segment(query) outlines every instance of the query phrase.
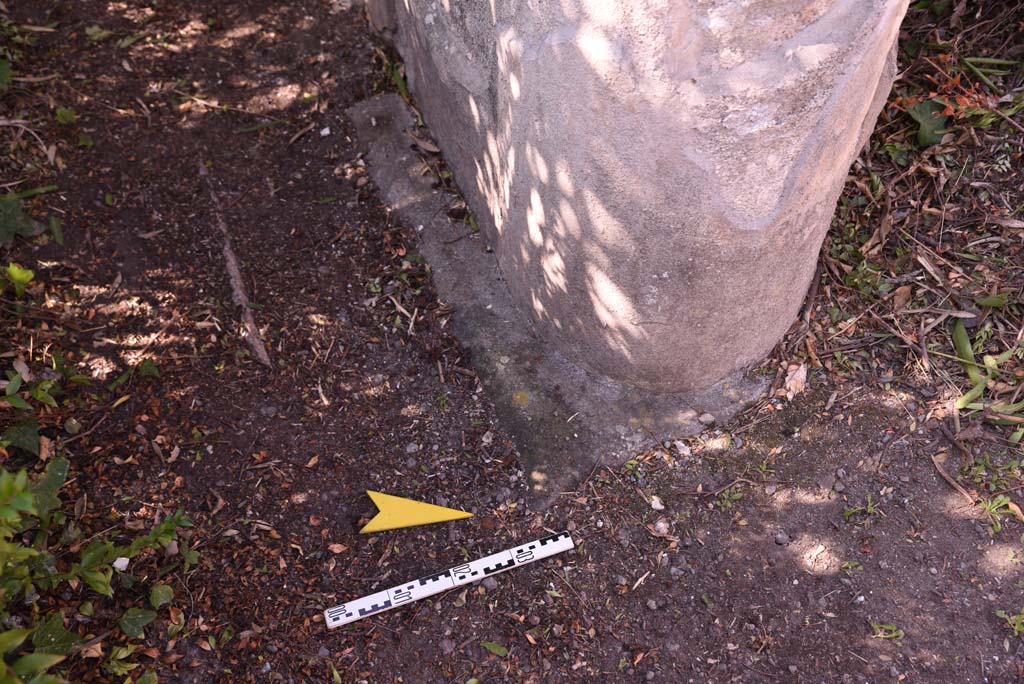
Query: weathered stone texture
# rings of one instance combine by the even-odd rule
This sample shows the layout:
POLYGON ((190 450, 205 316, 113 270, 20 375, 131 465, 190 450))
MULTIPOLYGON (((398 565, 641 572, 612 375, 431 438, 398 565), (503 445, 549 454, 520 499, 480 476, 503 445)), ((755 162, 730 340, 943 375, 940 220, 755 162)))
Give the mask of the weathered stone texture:
POLYGON ((663 392, 702 388, 762 358, 786 331, 798 312, 847 171, 885 102, 895 71, 895 42, 907 0, 561 0, 458 2, 454 0, 369 0, 372 21, 393 38, 405 62, 410 88, 491 243, 517 307, 532 317, 541 335, 568 357, 593 370, 638 387, 663 392))

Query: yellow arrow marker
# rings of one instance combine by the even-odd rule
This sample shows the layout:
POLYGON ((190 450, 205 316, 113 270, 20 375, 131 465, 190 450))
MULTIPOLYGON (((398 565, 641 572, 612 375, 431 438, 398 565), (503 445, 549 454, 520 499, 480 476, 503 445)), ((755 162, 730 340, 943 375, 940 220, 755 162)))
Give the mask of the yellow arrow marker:
POLYGON ((472 517, 471 513, 368 490, 367 493, 379 510, 378 514, 361 529, 361 534, 443 522, 472 517))

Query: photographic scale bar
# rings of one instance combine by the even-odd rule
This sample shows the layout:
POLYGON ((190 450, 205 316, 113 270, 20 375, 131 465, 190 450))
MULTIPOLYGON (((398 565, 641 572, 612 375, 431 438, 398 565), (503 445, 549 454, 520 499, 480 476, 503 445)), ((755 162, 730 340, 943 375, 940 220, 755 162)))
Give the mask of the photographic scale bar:
POLYGON ((467 584, 574 548, 574 543, 568 532, 561 532, 461 565, 456 566, 445 571, 408 582, 325 610, 324 615, 327 627, 331 629, 467 584))

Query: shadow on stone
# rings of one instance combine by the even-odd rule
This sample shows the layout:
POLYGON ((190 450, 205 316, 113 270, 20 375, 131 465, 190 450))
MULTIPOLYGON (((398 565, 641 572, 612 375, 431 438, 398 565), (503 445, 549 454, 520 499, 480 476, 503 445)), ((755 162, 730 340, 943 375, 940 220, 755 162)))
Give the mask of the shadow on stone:
POLYGON ((442 300, 454 306, 453 329, 459 340, 471 350, 475 367, 501 420, 518 447, 536 506, 546 507, 563 491, 571 490, 600 463, 621 464, 646 445, 671 438, 695 434, 705 427, 698 418, 708 414, 721 424, 764 393, 766 381, 738 374, 705 390, 672 394, 656 394, 630 387, 589 372, 572 363, 542 341, 530 324, 515 309, 494 256, 487 248, 483 235, 465 237, 455 230, 446 216, 451 197, 433 187, 433 176, 424 173, 425 163, 413 149, 406 131, 414 129, 414 118, 399 96, 387 93, 362 102, 347 110, 381 196, 403 223, 416 228, 442 300))

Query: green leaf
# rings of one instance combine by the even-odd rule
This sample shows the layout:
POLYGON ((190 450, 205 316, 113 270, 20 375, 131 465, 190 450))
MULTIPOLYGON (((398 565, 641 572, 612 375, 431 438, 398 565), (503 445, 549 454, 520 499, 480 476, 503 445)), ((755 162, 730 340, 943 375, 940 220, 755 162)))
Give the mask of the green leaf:
POLYGON ((24 268, 13 262, 9 262, 6 272, 6 276, 9 282, 13 284, 17 298, 23 296, 26 288, 33 280, 35 273, 30 269, 24 268))
POLYGON ((0 438, 9 445, 14 446, 29 452, 38 457, 40 452, 39 439, 39 426, 36 420, 31 419, 18 422, 6 429, 0 438))
POLYGON ((173 589, 169 585, 157 584, 152 587, 150 593, 150 603, 154 609, 158 609, 162 606, 170 602, 173 598, 173 589))
POLYGON ((5 89, 11 83, 12 75, 12 70, 11 63, 5 59, 0 59, 0 89, 5 89))
POLYGON ((339 673, 333 663, 330 663, 330 665, 332 676, 332 684, 342 684, 342 679, 339 673))
POLYGON ((56 401, 48 392, 49 388, 53 383, 50 381, 46 381, 33 387, 30 391, 32 398, 41 403, 56 408, 58 405, 56 401))
POLYGON ((122 616, 118 622, 118 624, 123 632, 130 638, 142 638, 144 635, 144 627, 156 619, 157 613, 151 610, 135 608, 129 608, 122 616))
POLYGON ((976 304, 983 307, 995 308, 1002 309, 1006 303, 1006 296, 1002 294, 995 295, 976 300, 976 304))
POLYGON ((115 203, 115 199, 111 193, 105 193, 104 198, 104 202, 106 206, 113 206, 115 203))
POLYGON ((480 641, 481 645, 490 652, 500 657, 506 657, 508 654, 508 649, 501 645, 494 642, 486 641, 480 641))
POLYGON ((117 550, 111 542, 103 540, 97 540, 89 544, 81 553, 79 562, 82 569, 97 569, 113 560, 118 554, 117 550))
POLYGON ((24 399, 16 395, 11 395, 0 398, 14 408, 22 410, 31 410, 31 408, 24 399))
POLYGON ((137 368, 141 377, 150 378, 160 378, 160 373, 158 368, 151 358, 146 358, 139 364, 137 368))
POLYGON ((199 554, 197 550, 189 549, 186 544, 182 556, 184 561, 183 568, 183 572, 187 574, 190 568, 198 564, 199 558, 199 554))
POLYGON ((122 39, 117 43, 118 47, 124 49, 129 47, 139 40, 143 38, 145 34, 135 34, 137 35, 128 36, 122 39))
POLYGON ((72 109, 61 107, 56 108, 56 119, 59 124, 68 125, 75 123, 77 120, 77 115, 72 109))
POLYGON ((64 237, 62 227, 62 221, 52 215, 49 219, 49 229, 56 243, 62 247, 64 244, 64 237))
POLYGON ((15 194, 8 194, 0 198, 0 247, 12 241, 15 236, 29 237, 38 236, 46 227, 23 212, 20 199, 15 194))
POLYGON ((86 28, 85 33, 90 42, 98 43, 103 41, 110 37, 114 33, 111 31, 103 28, 97 25, 93 25, 86 28))
POLYGON ((25 640, 34 630, 32 629, 11 629, 0 633, 0 654, 7 653, 13 650, 22 644, 25 640))
POLYGON ((124 662, 140 647, 133 645, 126 645, 124 646, 113 646, 107 661, 104 663, 103 668, 107 672, 116 676, 123 676, 140 665, 136 663, 124 662))
POLYGON ((57 494, 64 483, 68 474, 69 464, 68 460, 62 457, 57 457, 50 461, 47 465, 44 475, 33 483, 30 490, 35 497, 38 515, 43 519, 45 524, 49 524, 49 513, 61 507, 61 502, 57 494))
POLYGON ((983 381, 983 377, 976 364, 973 350, 971 342, 962 320, 958 319, 955 321, 952 337, 954 346, 958 356, 963 361, 964 368, 973 387, 983 381))
POLYGON ((20 658, 13 663, 12 667, 17 674, 24 678, 44 672, 49 668, 65 659, 64 655, 45 653, 31 653, 20 658))
POLYGON ((130 379, 135 369, 130 369, 126 371, 113 381, 107 385, 107 390, 112 392, 130 379))
POLYGON ((987 385, 987 380, 982 380, 966 393, 956 400, 955 405, 956 409, 963 409, 982 396, 987 385))
POLYGON ((78 637, 73 633, 65 629, 63 615, 59 612, 54 612, 42 624, 38 626, 32 640, 36 652, 64 655, 69 655, 74 647, 79 641, 78 637))
POLYGON ((947 106, 943 103, 933 99, 908 105, 905 110, 919 125, 917 136, 918 144, 924 148, 941 142, 943 134, 947 133, 946 126, 949 116, 939 115, 947 106))
POLYGON ((59 189, 57 185, 48 185, 46 186, 41 186, 33 188, 20 192, 11 194, 11 196, 16 199, 26 199, 53 192, 59 189))
POLYGON ((93 147, 95 143, 93 139, 88 134, 84 133, 80 133, 78 139, 77 143, 76 143, 78 147, 89 148, 93 147))
POLYGON ((98 569, 82 570, 80 573, 81 578, 91 588, 99 594, 109 597, 113 597, 113 591, 110 584, 113 572, 112 568, 107 567, 103 569, 98 569))
POLYGON ((135 680, 135 684, 158 684, 158 676, 155 670, 148 670, 141 675, 135 680))

